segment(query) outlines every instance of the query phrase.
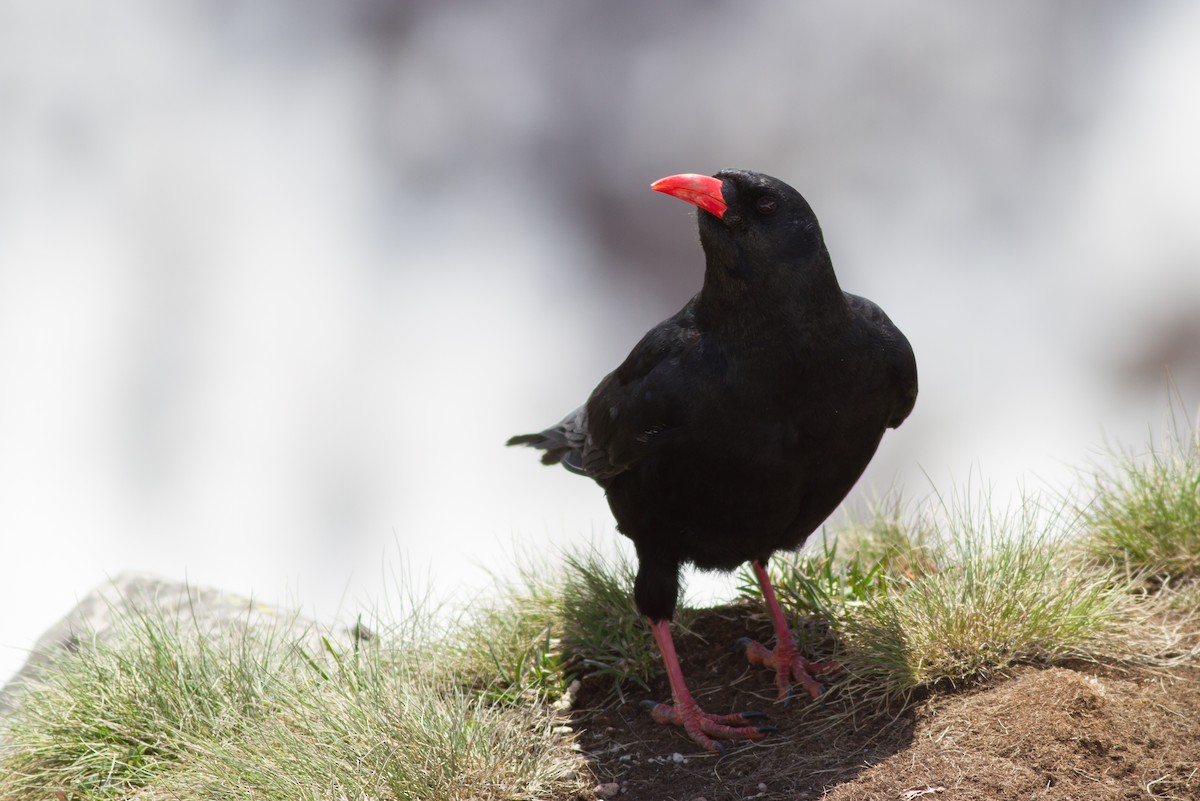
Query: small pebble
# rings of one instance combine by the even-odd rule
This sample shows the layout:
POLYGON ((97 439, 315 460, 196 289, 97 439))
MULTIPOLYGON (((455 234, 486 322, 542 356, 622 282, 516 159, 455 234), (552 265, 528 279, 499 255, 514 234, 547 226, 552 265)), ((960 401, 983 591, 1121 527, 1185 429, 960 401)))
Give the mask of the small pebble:
POLYGON ((613 798, 620 792, 621 788, 619 784, 615 782, 598 784, 593 791, 597 797, 605 799, 613 798))
POLYGON ((764 783, 759 783, 757 786, 758 791, 761 793, 765 793, 769 787, 764 783))
POLYGON ((683 763, 685 760, 682 754, 678 752, 673 753, 671 758, 674 763, 679 764, 683 763))
POLYGON ((579 691, 581 687, 581 682, 577 679, 571 683, 561 697, 554 703, 553 708, 559 712, 566 712, 571 710, 575 703, 579 691))
POLYGON ((632 760, 632 754, 624 754, 619 757, 619 761, 624 762, 628 762, 632 760))
POLYGON ((573 732, 573 728, 568 725, 561 725, 553 727, 552 732, 556 734, 569 734, 573 732))

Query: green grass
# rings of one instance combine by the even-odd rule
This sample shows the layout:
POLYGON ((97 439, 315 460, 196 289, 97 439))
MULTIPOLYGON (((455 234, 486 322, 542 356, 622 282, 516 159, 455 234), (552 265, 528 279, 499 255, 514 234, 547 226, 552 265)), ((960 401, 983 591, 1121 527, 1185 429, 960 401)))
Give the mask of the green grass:
POLYGON ((1091 497, 1083 509, 1087 532, 1082 545, 1096 561, 1114 563, 1159 585, 1167 581, 1188 581, 1200 578, 1200 430, 1175 418, 1161 446, 1142 454, 1125 451, 1117 452, 1112 466, 1098 470, 1093 477, 1091 497))
MULTIPOLYGON (((486 684, 491 695, 507 697, 547 693, 555 697, 574 679, 603 682, 620 697, 631 686, 647 689, 647 683, 662 673, 662 664, 643 617, 637 612, 632 596, 636 565, 626 553, 615 549, 606 551, 589 544, 568 552, 538 556, 524 553, 516 563, 517 581, 497 582, 497 594, 491 603, 478 604, 463 636, 465 673, 475 685, 486 684)), ((685 632, 695 611, 682 605, 673 624, 685 632)))
MULTIPOLYGON (((336 643, 282 622, 274 626, 238 624, 207 632, 162 612, 131 613, 119 621, 114 634, 61 657, 23 694, 17 711, 0 724, 0 801, 62 799, 497 799, 574 797, 593 781, 554 705, 576 679, 612 692, 615 703, 662 672, 659 657, 631 598, 635 566, 630 557, 588 546, 567 553, 516 557, 523 570, 454 619, 414 601, 370 624, 370 639, 336 643)), ((799 632, 801 645, 810 656, 837 658, 846 674, 832 679, 836 698, 851 712, 908 704, 926 694, 992 680, 1024 664, 1200 662, 1200 582, 1195 581, 1200 547, 1197 443, 1194 436, 1138 459, 1120 455, 1112 472, 1098 474, 1090 501, 1080 509, 1030 498, 1004 510, 972 495, 950 495, 913 505, 892 499, 803 554, 775 556, 770 566, 782 602, 792 618, 816 621, 799 632), (1154 592, 1146 592, 1146 575, 1155 576, 1154 592)), ((758 598, 752 575, 742 573, 747 604, 758 598)), ((685 631, 696 612, 683 606, 676 625, 685 631)))
POLYGON ((490 602, 470 604, 470 612, 449 623, 409 597, 397 621, 373 623, 371 640, 343 647, 323 638, 317 648, 285 624, 276 629, 240 626, 223 632, 200 632, 174 618, 156 613, 131 615, 119 622, 116 635, 59 660, 27 694, 0 739, 17 745, 0 763, 14 778, 0 783, 0 799, 45 799, 60 791, 79 798, 124 798, 140 790, 184 798, 271 799, 275 798, 480 799, 571 795, 588 772, 554 717, 553 703, 575 678, 604 682, 619 695, 629 686, 642 686, 662 669, 658 655, 631 598, 635 567, 627 557, 584 548, 554 557, 523 557, 518 581, 498 584, 490 602))
POLYGON ((818 623, 817 631, 832 630, 837 638, 810 637, 807 644, 820 657, 834 657, 846 670, 842 695, 857 705, 887 705, 936 688, 955 688, 1003 676, 1018 664, 1050 665, 1082 660, 1093 662, 1148 661, 1171 651, 1171 636, 1147 624, 1150 611, 1125 572, 1079 559, 1076 542, 1078 519, 1061 505, 1046 509, 1030 498, 1010 510, 995 510, 986 499, 940 499, 907 513, 895 502, 810 552, 774 559, 770 569, 783 605, 818 623))
POLYGON ((5 725, 3 740, 13 745, 0 767, 0 799, 124 799, 133 796, 208 799, 503 799, 568 794, 578 789, 583 766, 566 738, 554 732, 550 706, 534 698, 520 704, 498 704, 452 681, 455 654, 428 635, 429 627, 405 620, 405 626, 342 649, 323 638, 315 649, 289 628, 235 627, 209 632, 152 612, 120 619, 114 638, 88 644, 51 666, 43 682, 28 689, 15 715, 5 725))

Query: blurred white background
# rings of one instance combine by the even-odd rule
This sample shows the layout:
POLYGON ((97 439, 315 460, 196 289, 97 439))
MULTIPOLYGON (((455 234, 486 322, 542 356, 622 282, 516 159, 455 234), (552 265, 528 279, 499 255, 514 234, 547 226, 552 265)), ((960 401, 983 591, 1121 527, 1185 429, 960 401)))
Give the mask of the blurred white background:
POLYGON ((1190 410, 1200 395, 1200 54, 1200 5, 1162 2, 750 4, 735 1, 578 4, 363 0, 123 0, 0 0, 0 682, 17 668, 35 637, 105 577, 131 568, 225 588, 328 620, 380 604, 396 570, 459 600, 486 585, 486 569, 506 571, 515 550, 617 536, 598 487, 502 445, 510 434, 543 428, 577 405, 652 324, 677 310, 699 286, 703 267, 690 208, 647 189, 662 175, 740 167, 771 173, 797 186, 818 212, 844 288, 877 300, 912 340, 923 391, 910 422, 887 437, 855 500, 898 487, 916 497, 974 475, 1004 496, 1024 486, 1069 486, 1107 439, 1136 447, 1163 424, 1169 368, 1190 410))

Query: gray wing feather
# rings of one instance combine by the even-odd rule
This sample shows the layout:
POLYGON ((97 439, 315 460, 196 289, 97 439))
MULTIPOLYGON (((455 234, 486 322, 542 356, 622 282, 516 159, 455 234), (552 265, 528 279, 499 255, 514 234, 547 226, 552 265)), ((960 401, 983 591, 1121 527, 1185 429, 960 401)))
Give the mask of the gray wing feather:
POLYGON ((588 413, 586 403, 569 414, 557 424, 539 433, 514 436, 508 440, 507 445, 523 445, 543 450, 542 463, 548 465, 561 464, 570 471, 599 480, 611 477, 621 472, 624 468, 615 468, 609 462, 606 452, 596 446, 588 431, 588 413))

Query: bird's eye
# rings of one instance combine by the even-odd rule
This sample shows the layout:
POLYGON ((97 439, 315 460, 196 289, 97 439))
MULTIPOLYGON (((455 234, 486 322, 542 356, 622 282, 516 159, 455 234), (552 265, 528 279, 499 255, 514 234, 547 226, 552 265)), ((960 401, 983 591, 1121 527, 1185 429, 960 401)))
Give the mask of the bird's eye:
POLYGON ((756 209, 759 214, 766 216, 775 213, 778 204, 775 198, 768 196, 762 196, 756 200, 756 209))

